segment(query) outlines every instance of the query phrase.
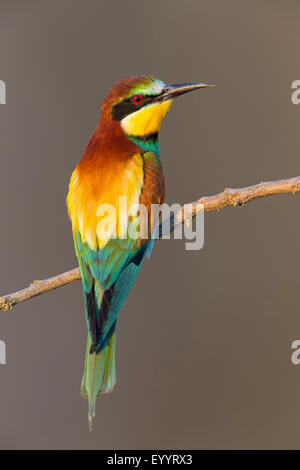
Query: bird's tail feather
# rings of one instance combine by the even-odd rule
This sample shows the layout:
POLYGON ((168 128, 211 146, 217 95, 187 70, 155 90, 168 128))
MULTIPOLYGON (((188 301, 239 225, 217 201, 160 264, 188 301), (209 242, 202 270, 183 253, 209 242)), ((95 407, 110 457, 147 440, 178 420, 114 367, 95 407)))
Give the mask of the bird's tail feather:
POLYGON ((90 335, 88 334, 84 371, 81 386, 81 395, 89 400, 89 409, 88 413, 89 425, 90 430, 92 430, 92 422, 95 415, 95 411, 96 399, 99 393, 108 393, 112 391, 115 385, 116 381, 115 354, 116 326, 116 320, 104 341, 99 352, 90 353, 91 343, 90 335))

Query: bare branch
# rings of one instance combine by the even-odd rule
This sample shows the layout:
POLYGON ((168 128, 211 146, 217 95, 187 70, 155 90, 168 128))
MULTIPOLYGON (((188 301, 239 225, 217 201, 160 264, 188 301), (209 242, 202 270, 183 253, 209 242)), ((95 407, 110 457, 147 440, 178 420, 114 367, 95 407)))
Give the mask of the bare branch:
MULTIPOLYGON (((182 222, 194 216, 202 210, 206 212, 214 210, 219 211, 227 206, 242 206, 246 203, 255 199, 278 194, 290 193, 295 194, 300 190, 300 176, 275 181, 263 182, 256 185, 238 189, 226 188, 224 191, 212 196, 204 197, 193 203, 182 206, 181 211, 176 215, 177 222, 182 222)), ((15 305, 31 298, 50 291, 80 279, 81 275, 78 267, 69 271, 47 279, 39 281, 34 281, 29 287, 8 295, 0 297, 0 310, 6 311, 11 309, 15 305)))
MULTIPOLYGON (((248 202, 255 199, 269 196, 279 194, 291 193, 294 194, 300 190, 300 176, 290 178, 260 183, 249 187, 233 189, 234 188, 226 188, 221 192, 215 195, 206 197, 202 197, 197 201, 192 204, 191 215, 195 216, 201 209, 202 204, 205 212, 215 210, 219 211, 228 206, 243 206, 248 202)), ((181 211, 176 217, 181 217, 183 223, 186 217, 183 211, 184 205, 181 211)))
POLYGON ((81 276, 79 268, 76 268, 61 274, 44 280, 35 281, 26 288, 11 294, 1 297, 0 298, 0 310, 6 311, 11 309, 15 304, 20 303, 33 297, 37 296, 65 285, 77 280, 81 279, 81 276))

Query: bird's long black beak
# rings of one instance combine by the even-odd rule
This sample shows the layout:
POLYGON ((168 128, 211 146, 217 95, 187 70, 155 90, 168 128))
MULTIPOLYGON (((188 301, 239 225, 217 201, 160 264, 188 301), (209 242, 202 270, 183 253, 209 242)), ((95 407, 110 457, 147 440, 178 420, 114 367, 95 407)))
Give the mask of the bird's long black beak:
POLYGON ((179 83, 181 84, 176 84, 168 85, 164 88, 162 94, 157 98, 160 100, 164 101, 170 99, 172 99, 176 97, 186 93, 197 89, 209 87, 214 87, 215 85, 214 84, 198 83, 179 83))

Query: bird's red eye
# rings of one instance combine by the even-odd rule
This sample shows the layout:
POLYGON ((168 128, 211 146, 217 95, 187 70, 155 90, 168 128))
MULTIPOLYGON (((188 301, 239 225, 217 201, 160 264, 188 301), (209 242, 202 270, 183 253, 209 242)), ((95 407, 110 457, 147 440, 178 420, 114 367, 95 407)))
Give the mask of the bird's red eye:
POLYGON ((132 101, 136 104, 140 104, 142 101, 142 96, 140 95, 136 95, 132 97, 132 101))

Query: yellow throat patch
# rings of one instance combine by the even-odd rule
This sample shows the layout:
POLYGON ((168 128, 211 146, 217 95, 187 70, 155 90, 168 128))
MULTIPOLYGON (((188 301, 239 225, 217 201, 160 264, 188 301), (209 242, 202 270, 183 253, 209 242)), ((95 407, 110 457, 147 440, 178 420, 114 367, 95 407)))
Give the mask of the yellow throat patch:
POLYGON ((154 103, 144 107, 139 110, 135 112, 130 114, 121 120, 121 125, 125 133, 129 135, 136 136, 142 136, 157 133, 161 127, 162 121, 165 115, 170 108, 173 100, 168 100, 162 102, 154 103))

